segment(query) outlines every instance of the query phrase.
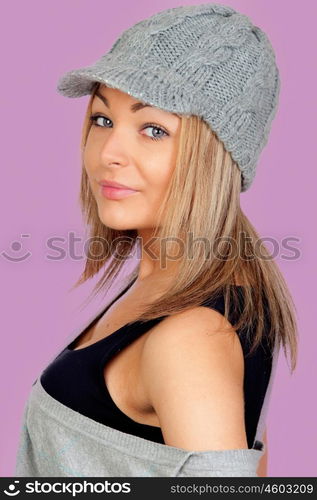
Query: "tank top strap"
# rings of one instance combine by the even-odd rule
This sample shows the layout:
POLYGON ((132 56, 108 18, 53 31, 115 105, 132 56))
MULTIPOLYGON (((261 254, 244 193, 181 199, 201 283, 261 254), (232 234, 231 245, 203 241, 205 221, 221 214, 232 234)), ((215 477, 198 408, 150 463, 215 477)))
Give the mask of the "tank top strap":
POLYGON ((253 446, 256 447, 259 442, 263 445, 263 437, 265 429, 267 416, 269 408, 269 404, 271 397, 273 385, 277 369, 278 358, 280 349, 280 344, 276 338, 274 348, 272 354, 272 360, 270 376, 269 380, 265 394, 256 430, 253 446))
POLYGON ((99 359, 99 363, 101 367, 104 367, 111 357, 126 347, 152 328, 167 316, 163 316, 145 321, 135 321, 120 328, 98 343, 106 345, 104 350, 98 350, 103 353, 99 359))
MULTIPOLYGON (((236 322, 243 310, 244 302, 244 287, 237 285, 231 285, 230 290, 230 296, 228 318, 231 323, 236 322), (233 291, 234 290, 238 298, 238 309, 233 308, 233 302, 231 299, 233 291)), ((225 312, 225 299, 224 290, 220 289, 213 297, 205 299, 201 304, 203 306, 208 307, 215 310, 224 316, 225 312)))
MULTIPOLYGON (((164 319, 168 315, 164 315, 159 317, 143 321, 137 320, 125 325, 109 336, 111 339, 111 350, 120 350, 164 319)), ((224 296, 221 292, 215 299, 207 299, 203 301, 202 305, 213 308, 222 314, 224 314, 225 307, 224 304, 224 296)), ((239 299, 239 313, 242 307, 243 293, 243 287, 237 286, 239 299)), ((233 320, 233 315, 237 312, 230 310, 230 316, 233 320)), ((124 289, 123 293, 125 293, 124 289)))
MULTIPOLYGON (((120 291, 110 302, 105 308, 103 304, 102 307, 97 313, 95 312, 86 320, 72 330, 71 332, 54 351, 51 355, 46 361, 46 365, 50 364, 58 355, 70 345, 74 342, 76 338, 80 336, 92 323, 96 321, 110 308, 112 304, 122 296, 133 284, 137 280, 137 275, 133 274, 133 278, 128 284, 123 286, 120 291)), ((38 376, 32 384, 33 385, 36 383, 38 376)))
MULTIPOLYGON (((269 345, 268 339, 265 333, 268 332, 271 326, 270 317, 268 313, 268 305, 266 295, 263 300, 264 310, 264 318, 265 330, 263 338, 252 357, 245 356, 249 353, 250 345, 243 327, 237 331, 245 357, 245 373, 244 386, 248 393, 253 393, 253 379, 256 372, 257 376, 263 378, 261 383, 264 391, 263 400, 259 413, 259 415, 252 445, 253 448, 262 450, 264 448, 263 437, 265 429, 266 421, 273 384, 276 371, 279 352, 279 344, 276 338, 273 350, 269 345), (260 372, 255 371, 260 369, 257 364, 262 367, 260 372)), ((237 322, 244 306, 244 287, 233 285, 230 290, 234 287, 238 296, 238 309, 233 308, 232 299, 229 304, 228 318, 231 323, 237 322)), ((214 309, 223 315, 225 311, 225 301, 224 294, 220 291, 213 298, 204 300, 201 305, 214 309)), ((261 382, 258 380, 259 388, 261 382)))

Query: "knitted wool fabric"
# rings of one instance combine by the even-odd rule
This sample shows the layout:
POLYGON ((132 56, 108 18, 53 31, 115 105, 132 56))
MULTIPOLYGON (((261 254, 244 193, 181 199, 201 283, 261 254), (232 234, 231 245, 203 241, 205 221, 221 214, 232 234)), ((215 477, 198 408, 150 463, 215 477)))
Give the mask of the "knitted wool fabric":
POLYGON ((280 79, 273 49, 267 35, 246 16, 227 6, 213 3, 181 6, 161 11, 125 30, 108 51, 92 65, 66 72, 58 81, 57 92, 68 97, 78 97, 92 93, 97 81, 122 91, 141 101, 170 112, 201 117, 216 134, 239 167, 242 174, 241 191, 246 191, 253 181, 259 155, 267 143, 272 121, 276 113, 280 88, 280 79))

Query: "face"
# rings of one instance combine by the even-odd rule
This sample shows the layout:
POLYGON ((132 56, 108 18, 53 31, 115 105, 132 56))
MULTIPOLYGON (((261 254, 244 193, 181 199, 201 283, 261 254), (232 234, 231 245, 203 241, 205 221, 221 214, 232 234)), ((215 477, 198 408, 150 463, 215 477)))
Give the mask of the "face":
POLYGON ((101 220, 106 226, 119 230, 130 229, 140 230, 153 228, 156 224, 156 215, 166 191, 175 165, 180 127, 180 118, 176 115, 151 106, 143 107, 138 100, 119 90, 100 85, 93 101, 91 117, 92 125, 88 136, 84 153, 84 163, 92 191, 98 207, 98 213, 101 220), (100 182, 105 180, 120 183, 135 191, 126 193, 117 190, 102 188, 100 182))

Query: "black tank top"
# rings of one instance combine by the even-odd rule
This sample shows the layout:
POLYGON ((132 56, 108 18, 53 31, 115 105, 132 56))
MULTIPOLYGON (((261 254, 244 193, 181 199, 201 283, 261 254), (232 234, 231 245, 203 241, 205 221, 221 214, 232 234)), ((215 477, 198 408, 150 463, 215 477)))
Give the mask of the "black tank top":
MULTIPOLYGON (((106 337, 84 348, 73 350, 78 338, 99 320, 115 301, 121 297, 133 284, 134 279, 118 296, 114 298, 106 308, 52 361, 42 373, 40 379, 45 390, 54 398, 68 407, 100 423, 116 429, 120 431, 163 444, 164 440, 160 427, 136 422, 119 409, 111 397, 104 380, 104 367, 111 357, 142 335, 166 316, 142 322, 136 321, 130 325, 122 327, 106 337)), ((248 448, 252 447, 260 414, 271 372, 272 364, 272 355, 265 338, 252 356, 245 357, 244 385, 245 411, 245 420, 248 448)), ((201 303, 224 314, 224 298, 221 294, 216 300, 201 303)), ((237 330, 244 354, 247 354, 249 350, 243 330, 237 330)), ((238 286, 239 298, 243 296, 243 287, 238 286)), ((233 313, 229 313, 229 319, 234 319, 233 313)))

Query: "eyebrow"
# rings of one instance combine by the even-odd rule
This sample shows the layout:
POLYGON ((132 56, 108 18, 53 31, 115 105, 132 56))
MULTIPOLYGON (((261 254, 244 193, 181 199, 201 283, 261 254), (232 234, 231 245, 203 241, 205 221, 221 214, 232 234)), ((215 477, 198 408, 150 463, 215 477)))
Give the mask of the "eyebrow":
MULTIPOLYGON (((149 104, 143 104, 142 102, 138 102, 133 104, 130 106, 131 111, 135 113, 136 112, 146 107, 154 107, 149 104)), ((96 97, 97 96, 102 100, 106 107, 108 107, 110 110, 110 105, 108 99, 97 91, 95 93, 96 97)))

